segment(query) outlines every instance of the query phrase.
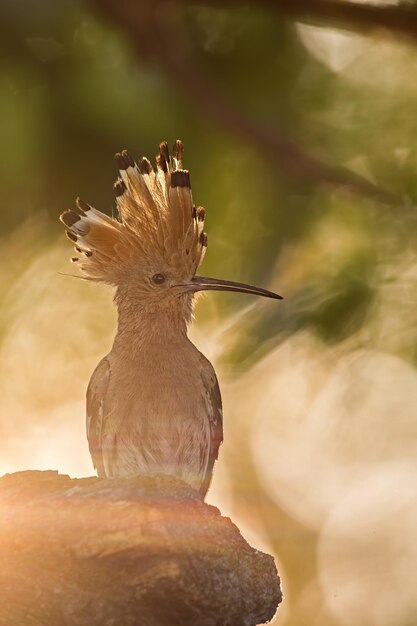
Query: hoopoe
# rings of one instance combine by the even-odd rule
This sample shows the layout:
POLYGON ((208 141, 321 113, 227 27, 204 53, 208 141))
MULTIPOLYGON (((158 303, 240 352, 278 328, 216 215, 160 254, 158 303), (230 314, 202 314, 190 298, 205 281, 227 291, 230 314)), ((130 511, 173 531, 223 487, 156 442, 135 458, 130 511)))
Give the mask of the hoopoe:
POLYGON ((203 290, 227 290, 281 299, 278 294, 250 285, 195 275, 207 248, 207 236, 204 231, 205 209, 193 205, 189 172, 182 167, 183 145, 179 140, 174 143, 171 157, 166 142, 160 143, 156 171, 144 156, 137 164, 126 150, 115 155, 120 175, 114 186, 117 199, 118 219, 110 217, 77 198, 77 211, 67 210, 59 217, 67 228, 67 236, 75 245, 77 256, 72 259, 87 280, 105 282, 115 287, 115 302, 118 313, 117 331, 111 351, 100 361, 91 378, 87 392, 87 436, 93 463, 99 476, 116 477, 144 474, 170 474, 185 480, 205 498, 223 437, 222 402, 216 374, 211 364, 187 338, 187 326, 191 318, 194 294, 203 290))

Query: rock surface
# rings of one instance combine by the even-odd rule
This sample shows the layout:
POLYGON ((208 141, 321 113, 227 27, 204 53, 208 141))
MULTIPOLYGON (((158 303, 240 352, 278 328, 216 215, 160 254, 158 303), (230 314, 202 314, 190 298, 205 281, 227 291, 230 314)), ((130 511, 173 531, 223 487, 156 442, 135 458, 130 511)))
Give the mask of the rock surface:
POLYGON ((217 509, 201 502, 195 492, 185 484, 165 476, 150 478, 103 479, 95 478, 75 479, 50 471, 28 471, 3 476, 0 480, 0 624, 11 626, 253 626, 264 623, 272 618, 281 599, 279 580, 273 558, 250 547, 230 520, 221 516, 217 509))

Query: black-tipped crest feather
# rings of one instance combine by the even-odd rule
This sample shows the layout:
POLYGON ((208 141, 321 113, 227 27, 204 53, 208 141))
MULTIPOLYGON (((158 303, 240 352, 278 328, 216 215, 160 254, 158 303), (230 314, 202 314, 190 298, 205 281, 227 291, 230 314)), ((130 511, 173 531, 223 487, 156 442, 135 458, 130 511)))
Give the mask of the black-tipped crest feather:
POLYGON ((72 232, 67 230, 66 233, 67 238, 74 242, 77 242, 77 236, 72 233, 72 232))
POLYGON ((85 202, 79 197, 77 197, 76 200, 76 204, 79 210, 85 213, 86 212, 88 212, 91 208, 91 206, 85 202))
POLYGON ((176 140, 173 146, 172 153, 174 158, 178 160, 178 161, 182 161, 184 151, 182 142, 180 140, 176 140))
POLYGON ((116 196, 120 196, 123 195, 126 190, 126 186, 122 179, 118 179, 114 184, 114 189, 116 196))
POLYGON ((173 188, 178 187, 187 187, 191 189, 189 172, 186 170, 177 170, 172 172, 171 177, 171 185, 173 188))
POLYGON ((79 221, 81 216, 74 211, 72 210, 68 210, 61 214, 60 219, 63 224, 69 228, 71 228, 75 223, 79 221))
POLYGON ((127 150, 116 153, 115 159, 121 175, 114 185, 119 219, 111 218, 77 197, 76 203, 79 213, 72 210, 64 212, 60 218, 67 228, 66 232, 69 239, 76 244, 76 249, 80 256, 72 259, 89 279, 117 284, 131 265, 140 267, 153 260, 170 265, 179 263, 190 276, 194 275, 204 253, 208 238, 203 231, 205 212, 201 207, 196 208, 192 201, 189 171, 182 169, 183 145, 178 139, 173 146, 171 159, 166 141, 161 142, 156 160, 157 168, 156 172, 146 157, 141 158, 137 165, 127 150))

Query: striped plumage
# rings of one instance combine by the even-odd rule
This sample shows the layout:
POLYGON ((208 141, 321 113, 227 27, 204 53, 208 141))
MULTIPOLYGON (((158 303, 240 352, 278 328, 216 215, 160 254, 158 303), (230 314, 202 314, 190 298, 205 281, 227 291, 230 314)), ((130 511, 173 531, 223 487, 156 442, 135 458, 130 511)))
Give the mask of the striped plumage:
POLYGON ((187 325, 191 319, 192 303, 195 292, 205 289, 230 290, 278 298, 274 293, 244 284, 194 276, 207 247, 207 236, 204 231, 205 210, 193 204, 188 170, 182 169, 183 145, 176 140, 170 157, 166 142, 160 143, 156 172, 145 157, 136 164, 127 151, 116 154, 120 175, 114 186, 117 199, 118 219, 111 218, 78 199, 77 209, 64 212, 60 218, 67 228, 67 235, 74 244, 77 254, 72 260, 88 280, 105 282, 116 287, 115 301, 118 311, 118 328, 111 351, 99 364, 93 374, 87 390, 87 435, 93 462, 99 476, 128 476, 138 474, 171 474, 188 482, 204 497, 210 483, 213 467, 223 438, 221 397, 214 369, 187 337, 187 325))

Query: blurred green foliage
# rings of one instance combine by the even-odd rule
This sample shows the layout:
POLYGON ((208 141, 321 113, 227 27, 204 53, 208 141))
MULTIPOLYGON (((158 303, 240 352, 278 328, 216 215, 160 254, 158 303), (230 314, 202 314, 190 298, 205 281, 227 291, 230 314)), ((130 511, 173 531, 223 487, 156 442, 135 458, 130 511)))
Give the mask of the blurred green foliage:
MULTIPOLYGON (((210 252, 206 260, 207 271, 263 281, 271 275, 273 264, 282 248, 303 240, 315 225, 337 209, 342 197, 301 176, 291 179, 252 146, 235 137, 233 126, 220 128, 169 82, 162 71, 144 59, 135 58, 127 37, 79 3, 64 0, 58 4, 43 0, 35 5, 23 1, 2 3, 1 126, 4 163, 0 174, 5 206, 1 228, 5 234, 29 216, 47 213, 54 228, 59 210, 71 206, 77 193, 108 212, 113 204, 111 183, 116 173, 111 157, 116 150, 127 146, 134 154, 154 154, 159 139, 181 137, 186 145, 187 164, 191 169, 195 200, 209 210, 210 252)), ((411 94, 394 91, 387 85, 367 85, 334 73, 305 48, 292 21, 280 15, 253 8, 222 10, 203 8, 189 8, 180 15, 181 31, 187 35, 194 59, 201 72, 208 73, 240 111, 291 133, 300 146, 336 165, 346 163, 363 170, 377 183, 389 186, 405 198, 416 193, 414 177, 415 153, 412 140, 417 131, 411 94), (407 155, 396 157, 396 151, 406 150, 407 155)), ((370 236, 370 245, 378 246, 386 235, 395 239, 396 220, 383 220, 389 209, 353 197, 347 210, 362 221, 363 234, 370 236)), ((342 290, 349 268, 341 267, 328 286, 336 294, 342 290)), ((414 245, 414 229, 403 226, 407 217, 414 226, 414 215, 400 214, 401 235, 414 245)), ((355 271, 359 281, 369 279, 369 269, 366 263, 361 276, 360 262, 355 271)), ((238 306, 233 298, 226 298, 227 306, 238 306)), ((336 337, 341 333, 336 322, 333 326, 336 337)), ((332 335, 331 324, 325 332, 332 335)))

